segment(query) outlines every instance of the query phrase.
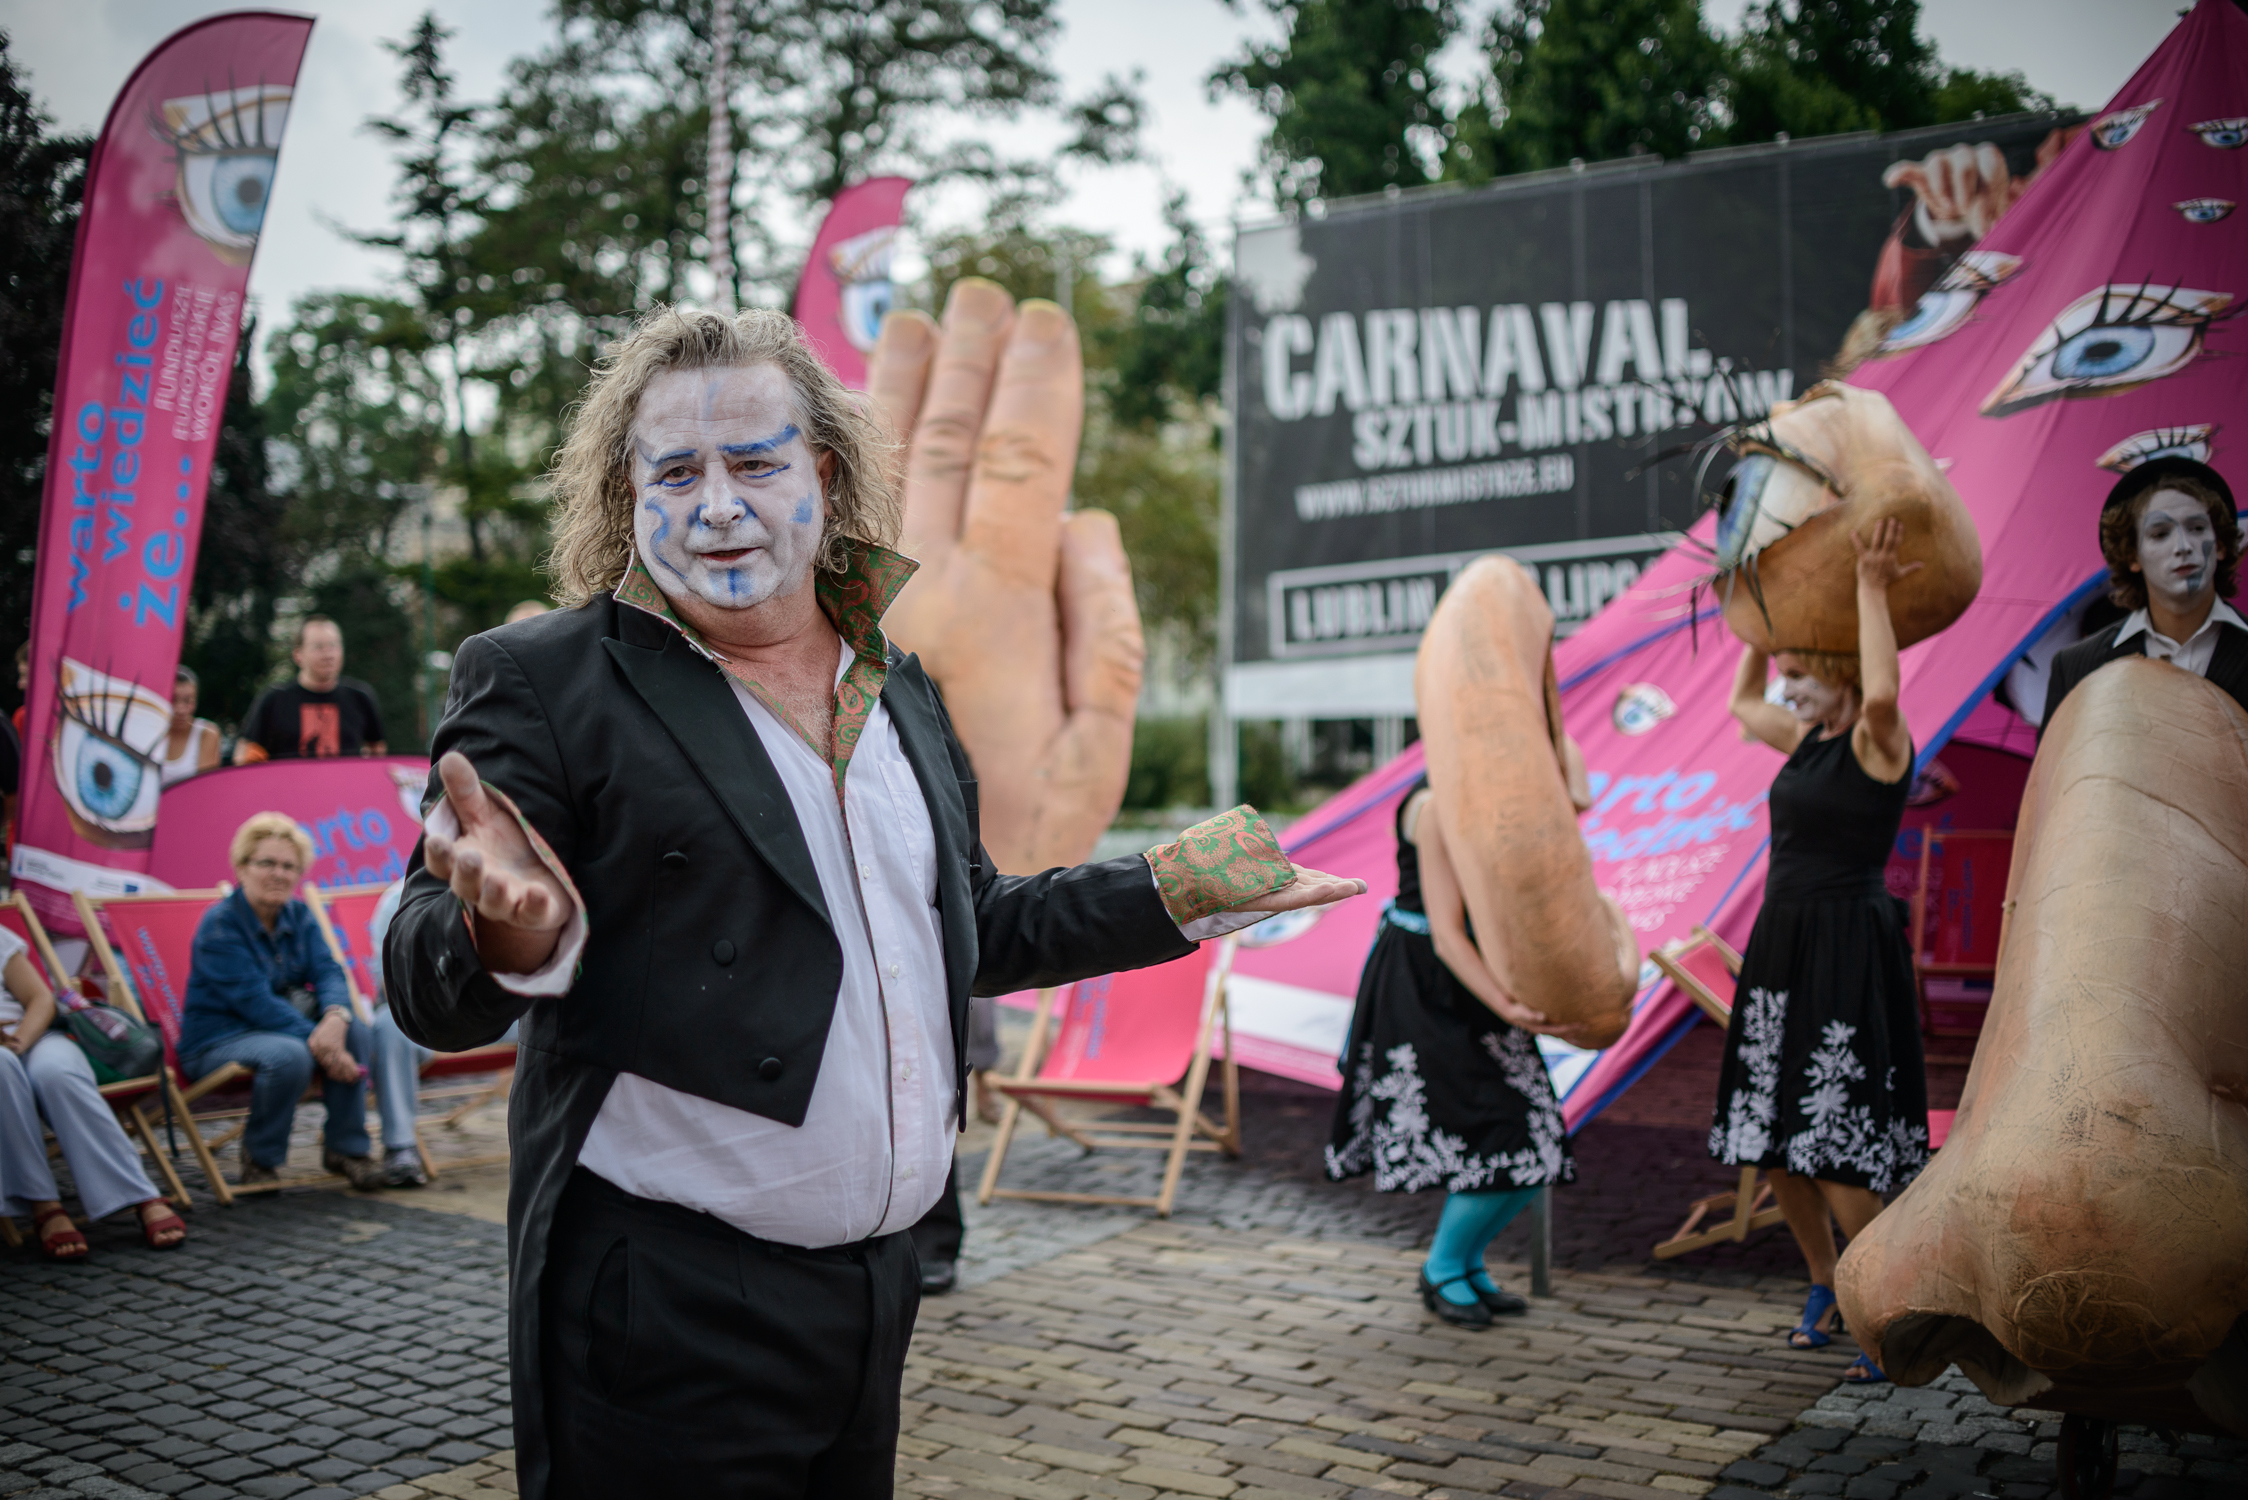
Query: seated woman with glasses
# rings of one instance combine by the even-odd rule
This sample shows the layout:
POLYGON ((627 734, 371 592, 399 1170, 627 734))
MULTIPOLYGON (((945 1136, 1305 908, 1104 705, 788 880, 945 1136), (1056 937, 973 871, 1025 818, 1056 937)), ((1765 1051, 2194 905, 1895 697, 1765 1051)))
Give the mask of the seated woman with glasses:
POLYGON ((286 1158, 296 1105, 318 1069, 326 1112, 323 1166, 364 1190, 381 1185, 366 1125, 366 1061, 371 1051, 370 1031, 350 1011, 346 982, 306 904, 292 897, 314 851, 310 839, 286 813, 256 813, 234 834, 230 856, 239 887, 205 913, 196 933, 178 1051, 189 1076, 203 1076, 232 1061, 255 1072, 239 1182, 246 1187, 272 1184, 286 1158))
POLYGON ((52 1260, 75 1260, 89 1254, 89 1243, 63 1208, 45 1144, 41 1117, 57 1136, 88 1220, 102 1219, 128 1205, 138 1205, 144 1241, 153 1249, 171 1249, 186 1238, 186 1225, 156 1191, 111 1107, 102 1097, 90 1062, 69 1035, 54 1027, 56 1000, 19 935, 0 927, 0 1214, 30 1214, 44 1254, 52 1260))

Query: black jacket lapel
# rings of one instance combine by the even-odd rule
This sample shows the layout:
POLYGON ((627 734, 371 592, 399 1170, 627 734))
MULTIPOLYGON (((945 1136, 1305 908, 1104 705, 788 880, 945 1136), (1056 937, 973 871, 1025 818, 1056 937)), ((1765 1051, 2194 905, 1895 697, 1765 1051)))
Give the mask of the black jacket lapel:
POLYGON ((601 643, 694 765, 707 788, 760 857, 833 929, 817 874, 784 785, 719 667, 694 651, 682 637, 667 629, 662 647, 644 647, 611 637, 601 643))
POLYGON ((955 769, 931 683, 913 655, 891 661, 881 696, 928 806, 936 839, 940 914, 944 934, 948 992, 957 1006, 965 1001, 977 964, 976 922, 968 869, 974 854, 965 798, 973 792, 973 783, 962 780, 955 769))

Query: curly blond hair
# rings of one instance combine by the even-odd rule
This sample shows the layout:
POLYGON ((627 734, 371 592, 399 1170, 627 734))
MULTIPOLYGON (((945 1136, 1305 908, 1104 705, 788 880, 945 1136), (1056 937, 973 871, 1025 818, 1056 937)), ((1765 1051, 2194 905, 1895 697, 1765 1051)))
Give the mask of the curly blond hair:
POLYGON ((634 494, 629 471, 629 438, 640 400, 653 378, 667 371, 775 364, 792 384, 799 425, 815 454, 832 458, 832 473, 824 486, 827 514, 817 566, 839 571, 852 543, 894 544, 902 528, 903 505, 890 468, 893 446, 876 421, 810 348, 792 317, 778 311, 752 309, 733 316, 660 305, 644 315, 628 334, 605 350, 582 398, 567 416, 567 430, 551 471, 553 548, 547 561, 556 600, 567 608, 615 589, 635 557, 634 494))
POLYGON ((289 841, 297 850, 301 869, 309 872, 315 857, 315 847, 312 839, 290 814, 274 811, 255 813, 238 828, 230 843, 230 864, 239 873, 254 855, 258 845, 269 838, 289 841))

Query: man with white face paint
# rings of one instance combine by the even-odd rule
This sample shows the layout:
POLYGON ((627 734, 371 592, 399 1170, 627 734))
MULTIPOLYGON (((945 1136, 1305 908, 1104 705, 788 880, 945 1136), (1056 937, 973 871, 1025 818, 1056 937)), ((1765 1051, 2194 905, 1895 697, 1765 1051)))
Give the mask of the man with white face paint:
MULTIPOLYGON (((920 1291, 908 1229, 943 1191, 961 1109, 967 999, 1164 961, 1270 913, 1338 900, 1365 887, 1291 865, 1253 809, 1239 808, 1146 855, 1017 877, 995 873, 978 840, 976 780, 929 676, 883 637, 879 619, 915 565, 890 549, 901 523, 887 445, 783 314, 657 311, 605 355, 559 456, 555 611, 470 639, 456 656, 424 838, 384 947, 394 1013, 407 1036, 445 1051, 486 1043, 520 1017, 522 1050, 511 1106, 511 1350, 520 1488, 529 1497, 629 1494, 852 1498, 891 1494, 903 1363, 920 1291)), ((1040 440, 1008 406, 1013 342, 980 377, 972 501, 1003 526, 1005 472, 1040 440)), ((1044 346, 1075 333, 1059 310, 1025 306, 1015 337, 1044 346)))
POLYGON ((2043 722, 2049 723, 2063 698, 2092 671, 2119 657, 2145 655, 2203 677, 2248 707, 2248 622, 2227 602, 2236 591, 2242 537, 2230 486, 2214 467, 2185 457, 2156 458, 2127 472, 2106 497, 2100 520, 2100 546, 2110 569, 2109 596, 2130 612, 2124 619, 2059 652, 2053 662, 2043 722))

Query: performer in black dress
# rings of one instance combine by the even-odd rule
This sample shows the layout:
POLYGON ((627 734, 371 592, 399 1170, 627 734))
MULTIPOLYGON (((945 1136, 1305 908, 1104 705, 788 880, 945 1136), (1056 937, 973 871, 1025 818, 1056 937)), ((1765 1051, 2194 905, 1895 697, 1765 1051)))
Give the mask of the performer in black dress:
POLYGON ((1571 1034, 1505 995, 1475 947, 1424 776, 1401 802, 1396 822, 1400 879, 1363 972, 1341 1069, 1345 1080, 1325 1154, 1327 1175, 1337 1181, 1372 1171, 1379 1191, 1445 1190, 1449 1195, 1418 1285, 1425 1307, 1448 1323, 1470 1328, 1489 1327, 1493 1313, 1522 1313, 1528 1303, 1491 1282, 1483 1260, 1488 1245, 1543 1186, 1575 1179, 1562 1113, 1532 1033, 1571 1034))
MULTIPOLYGON (((1800 1349, 1827 1345, 1834 1314, 1835 1220, 1854 1239, 1925 1164, 1928 1156, 1926 1093, 1909 940, 1900 905, 1885 889, 1883 875, 1910 789, 1914 756, 1908 728, 1898 709, 1899 667, 1887 587, 1920 566, 1895 559, 1903 528, 1893 518, 1852 539, 1858 553, 1859 654, 1854 669, 1818 664, 1841 683, 1818 679, 1796 657, 1779 655, 1788 709, 1765 701, 1766 656, 1753 646, 1743 651, 1731 711, 1752 734, 1789 755, 1770 791, 1771 851, 1765 899, 1746 949, 1724 1052, 1709 1151, 1722 1163, 1766 1168, 1779 1204, 1807 1262, 1813 1284, 1791 1343, 1800 1349)), ((1846 1377, 1866 1384, 1886 1377, 1862 1355, 1846 1377)))

